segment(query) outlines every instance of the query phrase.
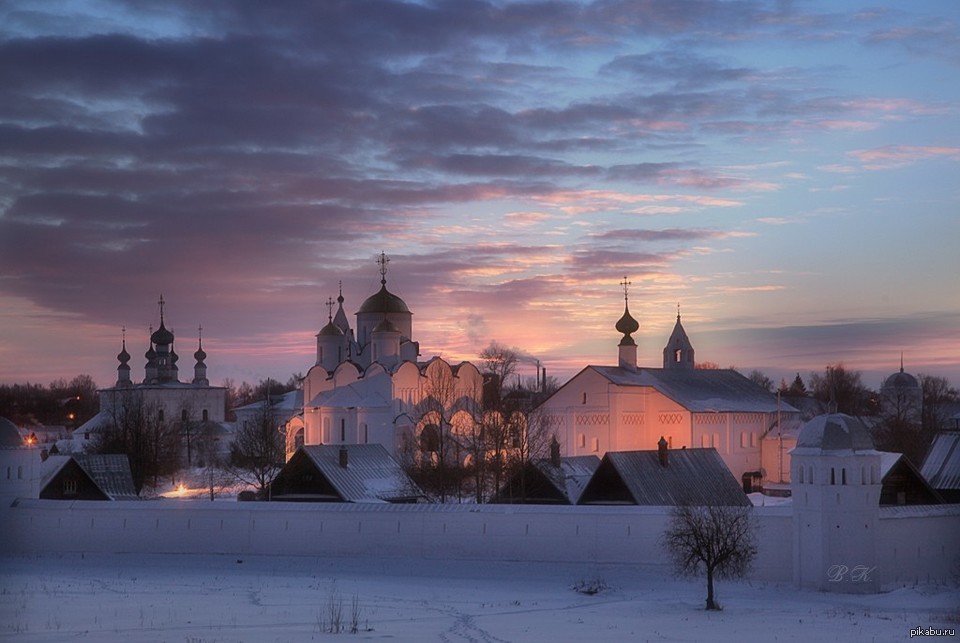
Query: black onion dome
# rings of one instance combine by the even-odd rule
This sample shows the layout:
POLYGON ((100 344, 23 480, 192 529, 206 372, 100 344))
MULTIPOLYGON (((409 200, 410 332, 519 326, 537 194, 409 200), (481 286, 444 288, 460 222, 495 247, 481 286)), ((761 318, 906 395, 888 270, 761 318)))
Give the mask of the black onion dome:
POLYGON ((618 332, 628 335, 633 333, 639 330, 641 324, 631 316, 627 307, 625 306, 624 314, 617 322, 615 327, 618 332))
POLYGON ((131 359, 131 355, 127 351, 124 345, 121 351, 117 356, 117 360, 125 365, 131 359))
POLYGON ((158 345, 168 345, 173 343, 174 339, 173 333, 166 329, 161 320, 161 325, 151 336, 151 342, 158 345))
POLYGON ((360 307, 358 313, 411 313, 405 302, 399 297, 390 293, 383 284, 379 292, 367 298, 360 307))

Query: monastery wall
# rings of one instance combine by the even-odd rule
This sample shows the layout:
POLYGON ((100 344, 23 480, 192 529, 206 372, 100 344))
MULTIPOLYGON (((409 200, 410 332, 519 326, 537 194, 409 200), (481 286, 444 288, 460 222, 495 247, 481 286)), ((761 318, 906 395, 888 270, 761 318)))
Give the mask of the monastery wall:
MULTIPOLYGON (((407 558, 425 560, 530 561, 539 562, 626 563, 660 567, 669 574, 669 563, 658 541, 670 518, 669 507, 562 507, 486 505, 390 505, 177 501, 106 502, 21 499, 1 510, 0 551, 11 554, 78 553, 150 553, 407 558)), ((960 505, 937 507, 883 508, 879 521, 875 577, 881 590, 911 584, 944 581, 960 574, 960 552, 954 535, 960 532, 960 505)), ((793 518, 790 506, 756 507, 759 551, 749 578, 756 581, 793 582, 793 518)), ((856 561, 850 561, 848 574, 856 573, 856 561)))
MULTIPOLYGON (((6 517, 0 539, 3 551, 19 554, 59 552, 90 553, 160 553, 257 555, 401 557, 428 560, 439 559, 647 564, 667 567, 667 561, 658 541, 670 518, 669 507, 563 507, 483 505, 374 505, 291 503, 251 503, 162 500, 135 502, 58 501, 22 499, 3 511, 6 517)), ((790 513, 777 508, 757 508, 761 529, 761 549, 753 577, 760 580, 791 580, 790 513)))

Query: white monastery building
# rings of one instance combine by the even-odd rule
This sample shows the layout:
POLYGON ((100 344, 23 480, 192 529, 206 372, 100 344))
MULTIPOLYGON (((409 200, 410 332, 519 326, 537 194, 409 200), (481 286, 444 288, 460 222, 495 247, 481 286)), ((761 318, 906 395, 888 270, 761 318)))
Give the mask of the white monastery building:
POLYGON ((202 346, 202 326, 198 330, 198 346, 193 355, 195 361, 192 379, 181 382, 178 364, 179 357, 174 348, 175 334, 165 326, 164 313, 165 302, 162 296, 158 302, 160 318, 156 331, 151 326, 143 380, 135 383, 131 378, 130 355, 127 350, 124 331, 121 351, 118 355, 117 380, 114 386, 99 390, 100 412, 73 432, 77 452, 99 432, 118 420, 120 414, 133 412, 149 414, 156 422, 179 423, 192 436, 201 436, 216 444, 202 445, 200 451, 206 448, 223 455, 228 447, 229 437, 229 426, 225 421, 226 388, 218 386, 211 386, 207 377, 206 354, 202 346))
POLYGON ((662 367, 639 366, 637 360, 638 347, 632 336, 641 326, 629 313, 627 291, 628 281, 623 281, 625 303, 624 312, 615 327, 622 337, 619 343, 619 358, 616 366, 588 365, 539 406, 542 420, 557 437, 565 456, 594 454, 601 457, 609 451, 654 450, 663 436, 671 449, 714 447, 729 469, 748 489, 766 479, 777 480, 780 461, 763 462, 761 456, 761 444, 764 439, 776 440, 779 425, 799 416, 799 411, 786 404, 778 404, 778 398, 733 369, 695 369, 694 349, 678 314, 675 326, 662 352, 662 367))
POLYGON ((338 310, 333 314, 333 299, 329 300, 328 323, 316 334, 316 360, 303 381, 303 413, 287 422, 287 459, 302 445, 339 444, 382 444, 394 457, 437 453, 442 432, 471 423, 482 397, 482 377, 475 365, 465 362, 454 366, 438 357, 420 363, 420 344, 413 339, 413 315, 404 300, 389 291, 386 284, 388 258, 382 252, 379 259, 382 288, 362 302, 356 314, 356 331, 351 327, 344 309, 344 298, 341 291, 336 301, 338 310))

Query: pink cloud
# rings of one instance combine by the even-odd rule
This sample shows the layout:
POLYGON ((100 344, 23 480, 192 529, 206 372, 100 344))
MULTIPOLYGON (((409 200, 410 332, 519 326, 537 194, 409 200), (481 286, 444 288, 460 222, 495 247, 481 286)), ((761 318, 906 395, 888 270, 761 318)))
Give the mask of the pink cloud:
POLYGON ((869 170, 890 169, 908 166, 922 161, 934 159, 960 160, 960 148, 954 147, 927 146, 889 145, 883 147, 866 150, 856 150, 848 152, 848 155, 853 157, 863 164, 864 168, 869 170))

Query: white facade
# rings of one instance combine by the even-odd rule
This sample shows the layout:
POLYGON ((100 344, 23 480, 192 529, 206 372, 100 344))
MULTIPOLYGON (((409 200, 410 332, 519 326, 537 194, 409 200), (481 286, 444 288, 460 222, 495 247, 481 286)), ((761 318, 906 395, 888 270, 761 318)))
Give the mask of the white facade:
POLYGON ((451 430, 472 415, 466 411, 478 407, 482 396, 482 378, 476 367, 468 362, 453 366, 437 356, 426 362, 418 362, 419 344, 413 340, 412 314, 403 300, 386 289, 386 257, 381 255, 381 290, 364 301, 356 315, 357 334, 350 326, 343 308, 344 298, 340 293, 336 315, 331 310, 328 322, 317 335, 317 359, 303 381, 303 413, 287 422, 287 445, 288 459, 299 445, 379 443, 394 457, 400 457, 405 450, 424 450, 417 446, 429 441, 424 438, 424 431, 451 430))
POLYGON ((825 591, 852 593, 875 593, 879 587, 877 541, 881 484, 881 454, 874 450, 868 431, 859 420, 842 414, 815 417, 805 425, 791 454, 792 493, 794 513, 794 581, 800 587, 825 591))
POLYGON ((144 379, 138 383, 131 380, 130 355, 127 351, 124 337, 118 360, 118 378, 115 386, 99 390, 100 412, 73 432, 74 450, 78 452, 101 431, 115 423, 121 413, 133 411, 143 414, 152 421, 190 426, 190 439, 205 437, 210 443, 207 450, 212 454, 223 455, 228 448, 230 431, 225 419, 226 391, 225 387, 211 386, 207 377, 206 354, 202 347, 202 339, 198 339, 198 347, 194 354, 193 378, 189 381, 180 381, 174 334, 165 327, 163 309, 163 297, 160 301, 160 327, 151 332, 148 349, 145 354, 144 379))
POLYGON ((662 435, 671 449, 714 447, 738 480, 745 475, 777 476, 777 462, 762 462, 761 443, 765 434, 777 425, 778 418, 789 419, 798 413, 788 405, 778 406, 776 397, 733 370, 703 370, 694 368, 693 349, 678 317, 672 334, 663 350, 663 365, 659 368, 640 367, 636 362, 636 345, 630 336, 638 327, 626 309, 616 328, 625 335, 620 341, 618 366, 587 366, 539 406, 542 419, 557 436, 565 456, 594 454, 601 457, 608 451, 655 450, 662 435))

